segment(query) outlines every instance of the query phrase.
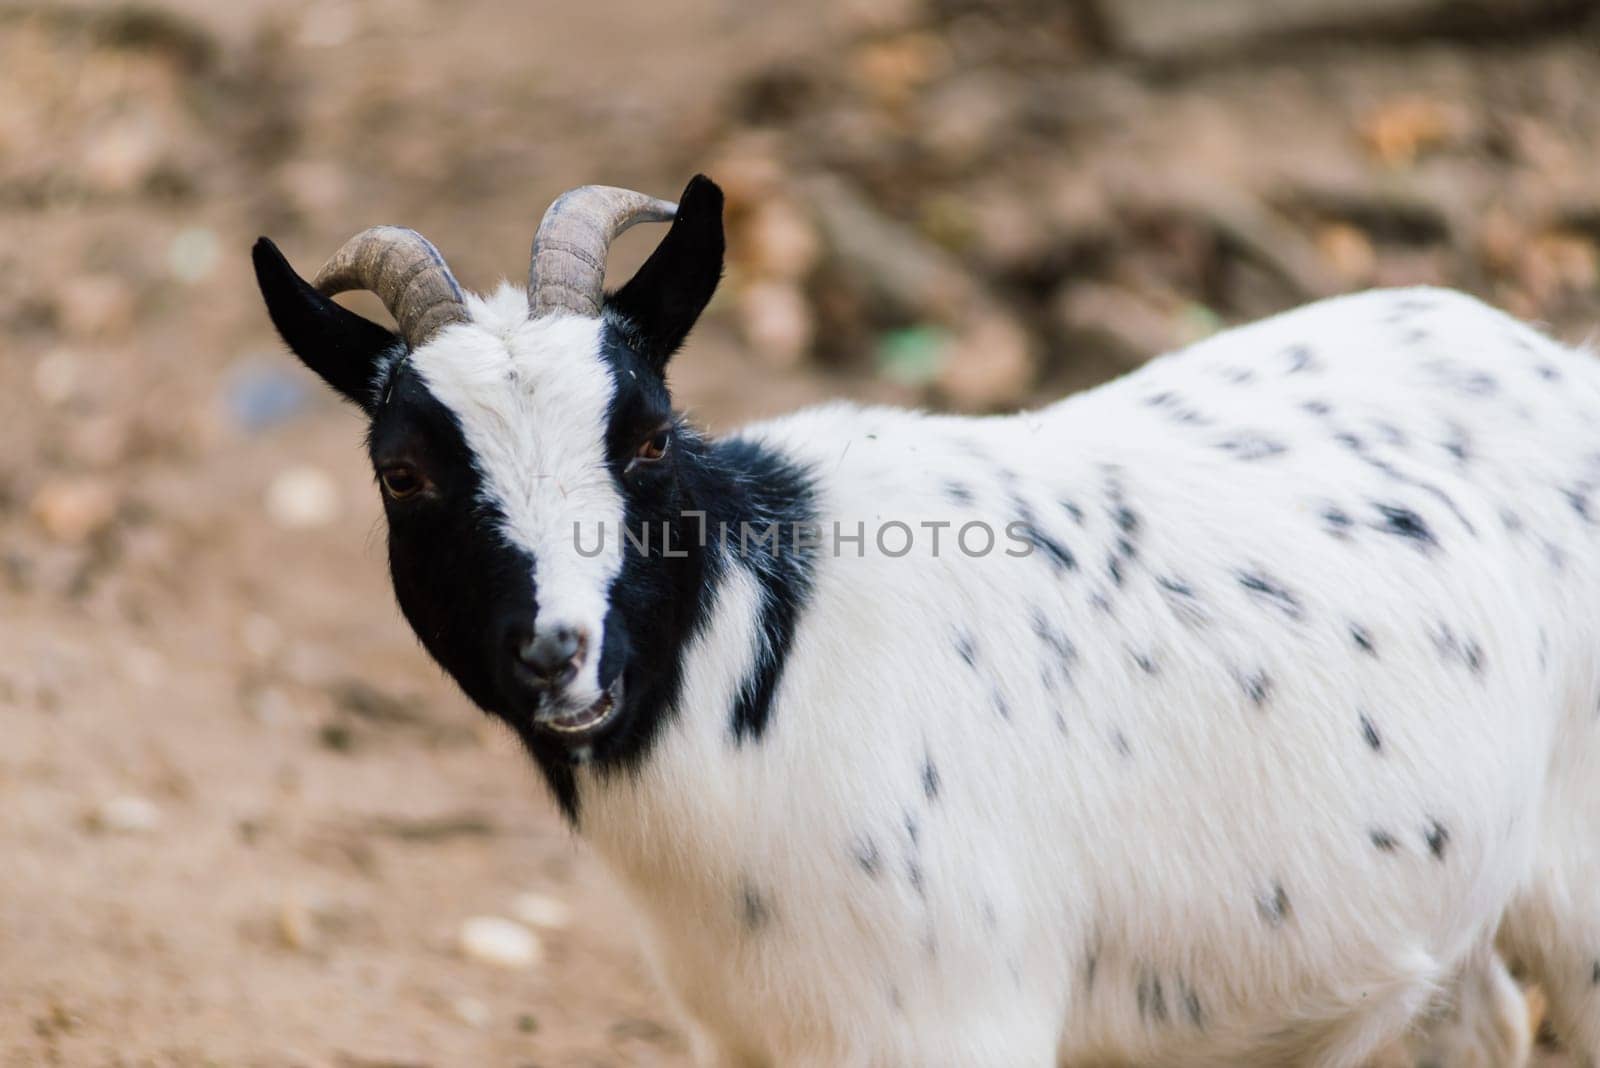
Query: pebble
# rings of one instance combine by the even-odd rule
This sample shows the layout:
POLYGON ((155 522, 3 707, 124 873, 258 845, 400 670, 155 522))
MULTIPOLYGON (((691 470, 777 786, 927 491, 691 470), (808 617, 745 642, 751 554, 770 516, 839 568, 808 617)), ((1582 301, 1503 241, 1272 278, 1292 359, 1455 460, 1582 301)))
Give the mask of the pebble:
POLYGON ((476 1029, 482 1029, 490 1023, 492 1016, 489 1006, 479 999, 467 996, 453 999, 451 1006, 453 1013, 464 1023, 476 1029))
POLYGON ((339 510, 339 493, 333 479, 323 470, 308 466, 294 466, 275 476, 267 488, 264 502, 268 516, 280 529, 307 530, 327 526, 337 517, 339 510))
POLYGON ((133 795, 127 795, 108 799, 89 815, 89 824, 93 829, 113 834, 147 834, 158 830, 162 819, 161 811, 155 803, 145 798, 133 795))
POLYGON ((530 968, 542 958, 542 946, 538 937, 526 927, 507 919, 491 916, 478 916, 465 920, 460 928, 459 945, 464 955, 470 959, 502 968, 519 970, 530 968))
POLYGON ((117 512, 117 499, 107 483, 92 477, 48 480, 35 494, 30 505, 31 515, 49 537, 58 542, 77 545, 83 543, 111 523, 117 512))
POLYGON ((571 909, 565 902, 552 896, 530 892, 517 895, 510 908, 515 919, 528 926, 537 928, 558 929, 567 927, 571 920, 571 909))

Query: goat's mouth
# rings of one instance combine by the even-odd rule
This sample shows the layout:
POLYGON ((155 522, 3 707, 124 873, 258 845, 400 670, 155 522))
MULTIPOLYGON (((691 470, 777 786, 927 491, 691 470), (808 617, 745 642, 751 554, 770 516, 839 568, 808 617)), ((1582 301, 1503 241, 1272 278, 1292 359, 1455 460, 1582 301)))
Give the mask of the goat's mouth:
POLYGON ((615 715, 621 703, 623 687, 622 676, 621 672, 598 699, 588 706, 575 709, 565 705, 548 703, 535 714, 534 719, 537 727, 570 739, 591 735, 608 724, 615 715))

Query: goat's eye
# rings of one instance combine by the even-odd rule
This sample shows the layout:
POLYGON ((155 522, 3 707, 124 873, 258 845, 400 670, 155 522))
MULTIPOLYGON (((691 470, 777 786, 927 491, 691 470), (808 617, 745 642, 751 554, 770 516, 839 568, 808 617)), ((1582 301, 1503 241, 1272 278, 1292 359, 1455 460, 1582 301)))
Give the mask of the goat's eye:
POLYGON ((384 491, 391 499, 402 500, 413 496, 424 488, 424 480, 414 467, 406 464, 394 464, 383 467, 379 473, 380 481, 384 491))
POLYGON ((650 463, 660 460, 666 453, 670 444, 669 427, 662 427, 640 444, 635 453, 634 458, 636 462, 650 463))

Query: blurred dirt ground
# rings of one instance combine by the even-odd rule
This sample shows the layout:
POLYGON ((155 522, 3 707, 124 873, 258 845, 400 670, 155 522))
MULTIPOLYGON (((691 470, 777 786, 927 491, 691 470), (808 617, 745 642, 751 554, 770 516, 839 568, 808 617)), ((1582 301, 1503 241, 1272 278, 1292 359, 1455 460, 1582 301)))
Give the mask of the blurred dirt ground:
MULTIPOLYGON (((686 1063, 685 1046, 638 959, 623 905, 562 825, 515 745, 440 679, 393 610, 359 425, 286 357, 268 329, 247 268, 249 242, 268 232, 306 273, 356 228, 394 221, 429 233, 470 287, 521 276, 537 215, 566 186, 598 180, 670 195, 697 169, 728 187, 733 254, 727 286, 672 373, 680 400, 714 428, 836 394, 988 411, 1061 394, 1224 325, 1342 289, 1422 280, 1464 286, 1576 340, 1600 324, 1600 47, 1592 3, 1485 0, 1469 19, 1432 0, 1377 5, 1286 2, 1269 25, 1245 16, 1264 5, 1220 0, 1206 25, 1181 26, 1168 0, 855 0, 528 5, 508 0, 351 0, 52 4, 0 1, 0 966, 0 1065, 418 1068, 686 1063)), ((612 268, 623 275, 657 235, 638 231, 621 241, 612 268)))

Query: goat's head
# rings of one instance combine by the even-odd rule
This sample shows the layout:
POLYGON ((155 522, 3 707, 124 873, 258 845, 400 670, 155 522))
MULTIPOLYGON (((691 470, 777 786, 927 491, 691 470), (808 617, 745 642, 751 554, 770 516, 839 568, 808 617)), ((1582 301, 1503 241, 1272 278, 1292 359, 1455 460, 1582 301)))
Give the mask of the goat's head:
POLYGON ((588 748, 624 717, 630 688, 650 686, 650 631, 674 610, 671 583, 638 553, 626 551, 620 532, 681 513, 681 455, 693 452, 692 433, 674 419, 664 369, 712 295, 723 267, 722 194, 710 180, 696 176, 676 206, 621 189, 587 186, 562 195, 547 212, 534 239, 527 292, 508 285, 487 299, 463 294, 434 246, 409 229, 375 228, 353 237, 308 285, 264 237, 253 251, 258 281, 273 323, 300 359, 370 419, 369 448, 388 520, 391 575, 401 609, 425 646, 476 703, 510 722, 537 750, 588 748), (602 290, 603 265, 610 240, 634 222, 670 220, 672 228, 631 281, 610 295, 602 290), (360 287, 377 293, 396 321, 396 333, 333 303, 331 294, 360 287))

